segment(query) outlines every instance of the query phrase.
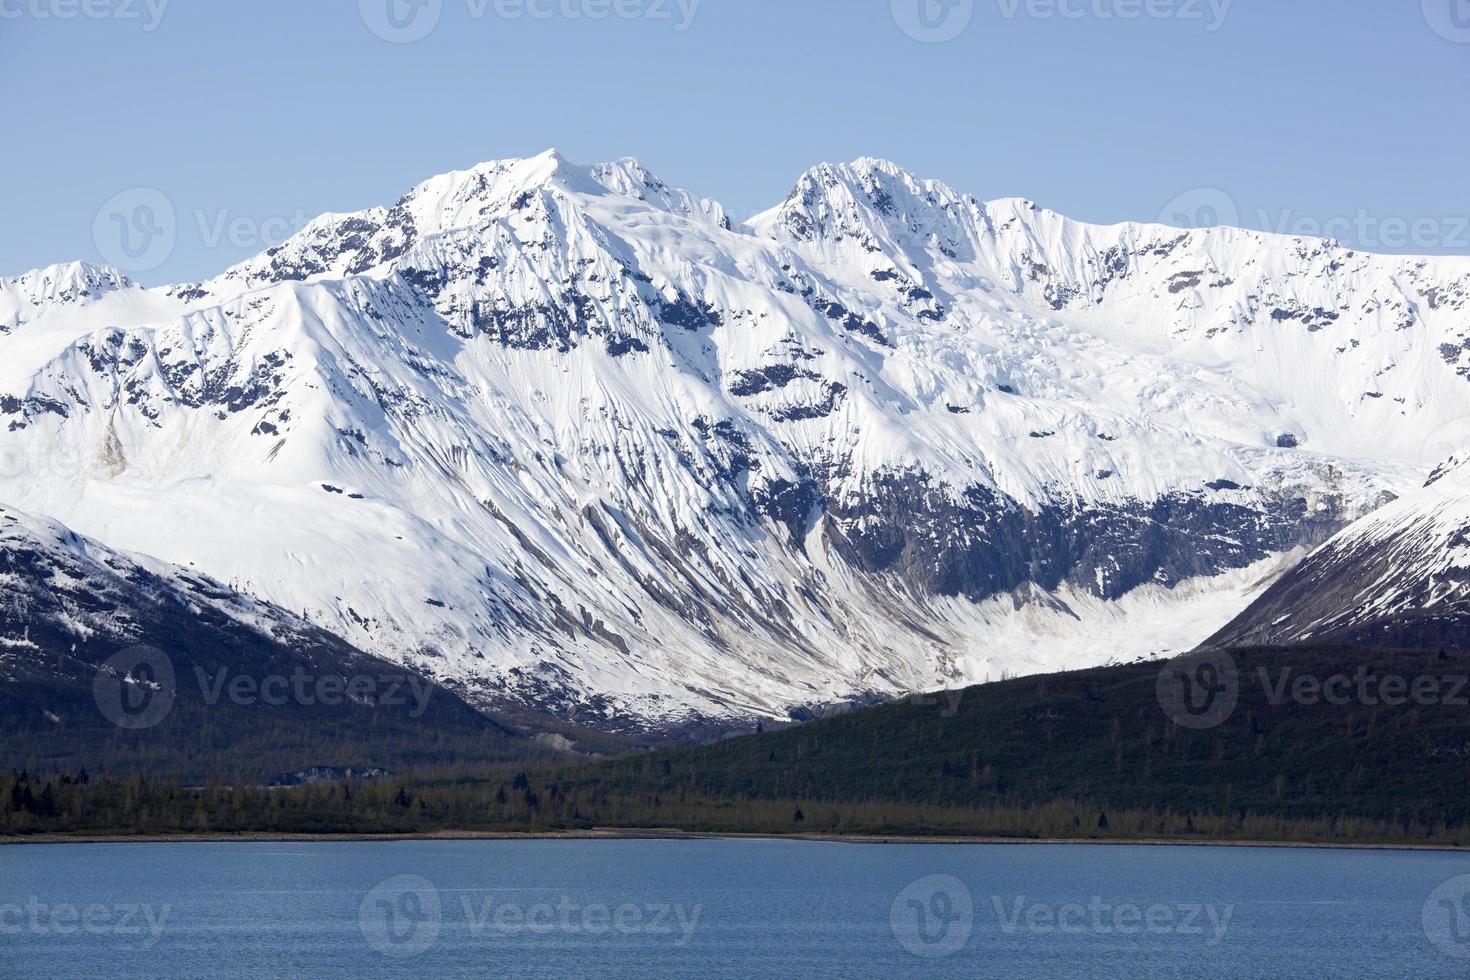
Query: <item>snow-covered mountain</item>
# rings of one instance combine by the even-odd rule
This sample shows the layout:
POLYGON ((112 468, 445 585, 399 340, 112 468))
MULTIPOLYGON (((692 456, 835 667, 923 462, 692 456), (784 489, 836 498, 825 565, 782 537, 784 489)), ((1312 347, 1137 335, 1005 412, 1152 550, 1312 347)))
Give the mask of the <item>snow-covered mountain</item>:
POLYGON ((1206 643, 1211 646, 1296 645, 1323 643, 1418 649, 1470 649, 1470 465, 1462 459, 1452 459, 1434 472, 1426 486, 1355 522, 1286 573, 1245 610, 1206 643))
POLYGON ((54 522, 0 504, 0 745, 8 765, 43 772, 64 765, 115 773, 162 771, 177 779, 289 780, 300 770, 383 772, 403 767, 524 757, 539 745, 422 677, 363 652, 284 609, 235 591, 194 570, 114 550, 54 522))
MULTIPOLYGON (((368 671, 389 666, 348 646, 334 635, 285 610, 233 590, 192 569, 175 567, 147 557, 120 553, 50 520, 0 505, 0 679, 58 682, 77 674, 89 685, 98 665, 130 646, 155 646, 183 673, 189 665, 237 658, 232 668, 256 672, 261 663, 302 663, 320 671, 368 671)), ((92 703, 80 717, 52 721, 101 728, 106 723, 92 703)), ((43 721, 38 718, 6 718, 19 727, 43 721)))
POLYGON ((318 218, 290 240, 205 282, 145 291, 107 269, 53 267, 0 286, 0 496, 112 544, 194 566, 288 608, 365 649, 428 671, 486 702, 508 699, 649 718, 785 713, 796 706, 1192 648, 1231 617, 1286 558, 1424 481, 1439 432, 1470 412, 1470 259, 1369 256, 1332 243, 1235 230, 1083 225, 1019 200, 982 202, 873 159, 812 169, 780 206, 741 226, 715 204, 668 187, 631 160, 588 167, 548 154, 433 177, 390 207, 318 218))
POLYGON ((53 265, 15 278, 0 278, 0 334, 8 333, 40 313, 53 313, 68 307, 85 305, 110 291, 132 288, 132 283, 119 270, 79 263, 53 265))

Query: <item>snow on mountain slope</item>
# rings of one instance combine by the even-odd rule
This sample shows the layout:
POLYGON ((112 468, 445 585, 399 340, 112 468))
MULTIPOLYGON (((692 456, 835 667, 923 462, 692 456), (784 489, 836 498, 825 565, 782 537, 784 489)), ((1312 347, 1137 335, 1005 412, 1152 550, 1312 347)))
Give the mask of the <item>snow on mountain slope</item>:
MULTIPOLYGON (((1007 361, 1045 360, 1047 349, 1106 348, 1168 373, 1081 374, 1082 396, 1135 411, 1182 413, 1203 432, 1243 446, 1272 445, 1284 434, 1315 451, 1378 463, 1386 458, 1423 466, 1402 437, 1406 426, 1423 434, 1466 413, 1462 385, 1470 366, 1470 259, 1379 256, 1347 250, 1334 242, 1227 228, 1186 230, 1134 223, 1103 227, 1074 222, 1022 200, 979 202, 932 181, 920 181, 884 161, 863 160, 849 166, 820 166, 804 176, 786 202, 752 222, 760 231, 803 246, 819 266, 864 284, 866 300, 896 312, 905 308, 969 332, 997 330, 1007 361), (1226 401, 1246 401, 1246 412, 1226 401)), ((1054 397, 1060 379, 1043 376, 1034 385, 1054 397)))
POLYGON ((113 544, 196 566, 283 605, 365 648, 433 673, 486 702, 513 699, 649 718, 782 712, 797 705, 1187 649, 1213 625, 1157 611, 1171 602, 1228 616, 1210 597, 1242 596, 1247 570, 1328 535, 1424 479, 1423 440, 1470 409, 1470 261, 1363 256, 1333 244, 1226 229, 1185 232, 1153 225, 1085 226, 1016 200, 983 203, 875 160, 813 169, 779 208, 738 227, 714 204, 667 187, 631 160, 583 168, 550 153, 433 177, 391 207, 319 218, 290 240, 204 283, 31 303, 0 342, 0 493, 113 544), (1144 623, 1091 634, 1069 623, 1144 623))
POLYGON ((39 312, 96 301, 112 291, 125 291, 135 287, 119 270, 76 262, 49 266, 14 278, 0 278, 0 333, 7 333, 17 328, 39 312))
POLYGON ((55 668, 58 657, 81 659, 97 653, 103 659, 130 645, 155 643, 180 657, 209 657, 230 646, 249 646, 253 652, 289 649, 300 655, 314 650, 324 663, 340 668, 358 659, 365 665, 371 661, 330 634, 292 614, 249 596, 239 594, 199 573, 142 556, 123 554, 79 535, 59 523, 0 505, 0 642, 0 676, 11 677, 18 671, 55 668), (212 649, 191 649, 181 641, 186 635, 195 641, 208 636, 212 649))
POLYGON ((1470 464, 1455 458, 1436 470, 1427 485, 1350 525, 1286 574, 1206 643, 1212 646, 1283 645, 1338 643, 1386 647, 1470 649, 1470 464))
POLYGON ((524 754, 529 741, 458 698, 399 666, 373 657, 285 610, 229 588, 195 570, 118 552, 52 521, 0 504, 0 737, 8 764, 35 771, 67 758, 79 767, 115 772, 168 770, 183 781, 217 778, 263 780, 310 766, 384 768, 446 761, 454 755, 497 759, 524 754))

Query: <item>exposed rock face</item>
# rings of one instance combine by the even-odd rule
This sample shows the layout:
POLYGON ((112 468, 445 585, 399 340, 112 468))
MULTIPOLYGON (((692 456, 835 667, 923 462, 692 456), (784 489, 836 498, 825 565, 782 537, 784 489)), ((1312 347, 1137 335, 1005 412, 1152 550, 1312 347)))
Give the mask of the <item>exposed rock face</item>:
POLYGON ((1289 571, 1247 609, 1207 641, 1207 645, 1228 647, 1272 645, 1335 644, 1426 649, 1470 650, 1470 468, 1454 460, 1436 472, 1428 485, 1351 525, 1289 571))
POLYGON ((0 278, 0 335, 19 327, 39 313, 70 307, 82 306, 95 301, 112 291, 129 289, 132 284, 123 273, 116 269, 79 262, 49 266, 14 278, 0 278))
POLYGON ((148 722, 160 724, 174 708, 252 714, 262 726, 285 715, 311 719, 326 732, 333 723, 369 731, 373 724, 422 720, 428 728, 442 723, 445 732, 510 734, 447 692, 432 692, 428 679, 412 677, 418 691, 437 694, 412 703, 408 674, 399 666, 376 659, 289 612, 239 592, 194 571, 116 552, 52 522, 0 505, 0 680, 13 683, 0 688, 4 732, 107 729, 143 716, 141 711, 109 714, 109 706, 92 692, 100 672, 142 692, 168 701, 148 722), (316 682, 325 677, 361 678, 366 697, 337 697, 316 682), (251 685, 232 695, 225 684, 243 678, 251 685), (294 696, 297 673, 308 696, 294 696), (141 647, 136 661, 126 660, 130 650, 141 647), (267 678, 279 678, 278 688, 269 688, 267 678))
POLYGON ((352 778, 385 776, 384 766, 432 765, 477 758, 497 760, 523 753, 531 741, 416 672, 361 652, 316 625, 196 572, 112 550, 52 522, 0 505, 0 740, 8 764, 34 772, 84 768, 114 775, 165 771, 186 785, 212 778, 247 784, 276 781, 281 768, 321 767, 338 770, 353 764, 352 778))
POLYGON ((1440 427, 1469 411, 1470 261, 1367 256, 1324 242, 1236 231, 1081 225, 1022 201, 982 202, 875 160, 812 169, 781 206, 739 227, 716 205, 668 187, 631 161, 584 168, 551 154, 434 177, 389 207, 319 218, 290 240, 208 282, 144 291, 101 269, 69 276, 107 289, 4 285, 0 341, 0 495, 102 539, 234 581, 366 650, 432 672, 480 701, 523 700, 605 720, 761 714, 1191 646, 1218 624, 1188 623, 1150 647, 1051 648, 1046 625, 1158 606, 1211 589, 1188 579, 1229 574, 1326 536, 1423 479, 1440 427))
POLYGON ((877 574, 894 574, 928 592, 978 601, 1031 583, 1050 590, 1069 583, 1113 600, 1151 581, 1177 582, 1246 566, 1299 545, 1320 543, 1341 527, 1341 508, 1313 510, 1304 498, 1280 500, 1264 511, 1208 498, 1205 494, 1172 494, 1146 502, 1103 504, 1085 511, 1053 504, 1034 512, 983 487, 970 487, 958 504, 919 476, 879 476, 867 497, 850 508, 834 507, 826 513, 826 528, 839 553, 855 567, 877 574))

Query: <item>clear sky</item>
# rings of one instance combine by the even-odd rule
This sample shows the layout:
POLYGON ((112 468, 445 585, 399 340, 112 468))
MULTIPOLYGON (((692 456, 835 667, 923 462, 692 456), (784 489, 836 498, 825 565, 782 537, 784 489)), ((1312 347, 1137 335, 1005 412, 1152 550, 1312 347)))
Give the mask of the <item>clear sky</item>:
POLYGON ((1086 221, 1223 219, 1269 230, 1309 231, 1316 226, 1357 247, 1400 252, 1470 252, 1470 0, 162 0, 0 0, 0 79, 4 143, 0 150, 0 276, 71 258, 115 259, 124 225, 152 226, 172 210, 172 241, 131 261, 146 284, 206 277, 278 240, 311 215, 390 203, 422 178, 483 160, 532 154, 553 146, 578 162, 634 156, 667 181, 719 200, 740 218, 780 201, 801 171, 818 162, 879 155, 983 198, 1022 196, 1086 221))

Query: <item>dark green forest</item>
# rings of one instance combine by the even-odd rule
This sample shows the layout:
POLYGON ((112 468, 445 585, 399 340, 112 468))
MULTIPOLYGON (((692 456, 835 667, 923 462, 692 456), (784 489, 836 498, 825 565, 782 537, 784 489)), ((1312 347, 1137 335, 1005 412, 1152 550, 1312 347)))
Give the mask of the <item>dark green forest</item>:
MULTIPOLYGON (((426 735, 425 766, 393 769, 388 776, 291 787, 246 785, 221 774, 193 787, 159 775, 56 768, 0 776, 0 830, 13 836, 46 833, 122 834, 544 832, 623 828, 774 834, 853 834, 1038 838, 1143 838, 1459 844, 1470 841, 1470 709, 1459 702, 1470 656, 1431 652, 1318 649, 1237 651, 1239 702, 1222 724, 1198 730, 1176 724, 1158 701, 1159 663, 1142 663, 1013 680, 872 707, 786 729, 604 759, 546 752, 521 757, 442 762, 456 744, 426 735), (1311 697, 1313 684, 1334 677, 1357 678, 1346 701, 1311 697), (1435 697, 1367 697, 1361 692, 1412 690, 1428 678, 1435 697)), ((373 760, 369 741, 359 747, 365 763, 373 760)), ((503 732, 496 727, 492 741, 504 752, 503 732)))

